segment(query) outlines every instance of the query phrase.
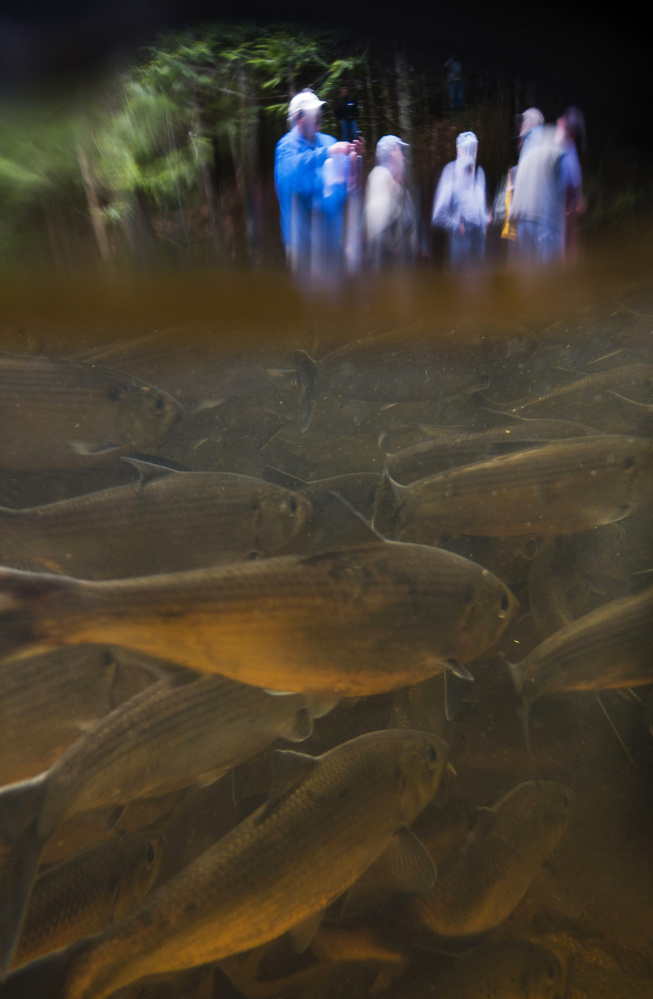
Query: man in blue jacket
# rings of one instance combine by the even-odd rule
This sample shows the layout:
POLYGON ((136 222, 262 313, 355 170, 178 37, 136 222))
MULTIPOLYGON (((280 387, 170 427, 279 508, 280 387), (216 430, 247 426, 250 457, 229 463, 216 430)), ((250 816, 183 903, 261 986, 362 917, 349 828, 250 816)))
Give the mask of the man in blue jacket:
POLYGON ((335 272, 342 267, 344 248, 343 218, 346 199, 351 180, 350 154, 362 152, 364 145, 361 139, 353 143, 336 141, 333 137, 319 132, 324 104, 311 90, 305 90, 295 96, 290 103, 288 116, 289 130, 277 143, 275 155, 275 186, 280 204, 282 232, 288 261, 294 274, 319 276, 335 272))

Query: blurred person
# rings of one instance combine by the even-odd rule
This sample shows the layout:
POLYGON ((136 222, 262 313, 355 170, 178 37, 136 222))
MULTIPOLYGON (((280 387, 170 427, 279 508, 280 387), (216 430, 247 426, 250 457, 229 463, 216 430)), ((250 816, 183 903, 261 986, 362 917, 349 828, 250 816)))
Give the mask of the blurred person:
POLYGON ((566 160, 564 164, 567 182, 565 196, 565 235, 564 250, 566 261, 574 263, 577 259, 577 238, 578 218, 586 209, 582 186, 582 173, 578 154, 585 151, 586 145, 585 119, 581 110, 571 105, 556 122, 557 140, 563 150, 566 160))
POLYGON ((462 66, 460 61, 456 55, 452 55, 444 64, 446 76, 447 90, 450 111, 461 110, 463 105, 463 87, 462 66))
POLYGON ((458 135, 456 142, 456 160, 445 165, 435 193, 432 216, 432 225, 448 232, 451 264, 455 270, 474 268, 484 262, 486 230, 491 218, 486 202, 486 184, 484 170, 476 164, 478 141, 474 132, 465 132, 458 135))
POLYGON ((340 127, 340 137, 342 141, 354 142, 359 136, 359 132, 357 120, 358 116, 358 111, 357 104, 354 98, 349 95, 349 91, 347 87, 342 87, 340 93, 340 99, 335 103, 334 111, 340 127))
POLYGON ((368 256, 371 265, 376 269, 385 264, 413 262, 416 254, 416 219, 414 205, 406 184, 406 164, 404 151, 410 146, 394 135, 386 135, 379 139, 376 148, 376 165, 369 175, 366 187, 364 217, 368 256))
POLYGON ((578 177, 573 158, 563 144, 565 140, 564 125, 542 125, 537 127, 537 134, 522 145, 511 203, 511 218, 516 223, 519 257, 523 262, 541 265, 560 260, 564 257, 567 206, 575 204, 578 197, 578 177))
POLYGON ((347 196, 351 154, 358 155, 365 147, 361 139, 353 143, 341 142, 321 132, 322 111, 325 105, 311 90, 304 90, 290 101, 288 116, 289 131, 278 141, 275 152, 275 186, 280 205, 282 233, 288 261, 294 274, 315 276, 334 275, 342 268, 344 257, 344 211, 347 196))
POLYGON ((539 109, 533 107, 528 109, 519 116, 518 146, 520 155, 525 152, 528 148, 536 145, 541 138, 542 134, 541 129, 544 124, 544 116, 539 109))

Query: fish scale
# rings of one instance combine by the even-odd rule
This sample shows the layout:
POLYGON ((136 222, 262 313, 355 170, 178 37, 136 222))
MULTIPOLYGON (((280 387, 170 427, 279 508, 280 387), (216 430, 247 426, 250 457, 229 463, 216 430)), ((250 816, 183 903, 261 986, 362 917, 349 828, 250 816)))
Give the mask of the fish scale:
MULTIPOLYGON (((270 806, 261 808, 150 896, 137 909, 104 931, 52 956, 54 976, 47 974, 48 999, 103 999, 117 989, 150 974, 160 974, 217 960, 270 940, 323 909, 336 898, 389 846, 394 835, 417 816, 437 789, 446 761, 446 745, 436 737, 414 732, 385 731, 361 736, 311 761, 305 776, 287 788, 270 806)), ((31 993, 33 999, 42 995, 29 981, 41 976, 50 963, 46 958, 10 976, 4 990, 9 999, 31 993)))
POLYGON ((450 661, 463 664, 496 642, 518 607, 513 595, 493 574, 459 555, 425 546, 396 544, 375 539, 374 543, 312 556, 278 556, 256 562, 129 580, 90 582, 0 569, 0 597, 6 608, 5 641, 11 642, 11 617, 19 627, 16 644, 31 644, 26 629, 37 646, 111 641, 206 672, 218 672, 233 679, 271 689, 359 695, 394 689, 442 671, 450 661))
POLYGON ((181 409, 176 400, 158 388, 124 373, 64 359, 0 354, 0 421, 4 429, 0 442, 0 467, 12 470, 39 470, 87 466, 160 443, 181 416, 181 409))
POLYGON ((285 488, 247 476, 215 472, 176 472, 141 462, 150 478, 42 506, 13 511, 0 508, 0 558, 4 564, 22 567, 30 559, 37 568, 57 568, 69 575, 95 579, 148 575, 159 572, 188 569, 245 556, 253 551, 260 555, 269 555, 283 547, 300 532, 312 509, 308 501, 285 488))
POLYGON ((175 683, 166 679, 156 683, 117 708, 66 749, 49 769, 33 779, 0 789, 0 958, 5 965, 15 943, 32 877, 45 842, 67 815, 94 808, 127 804, 135 798, 161 794, 191 785, 201 775, 210 774, 214 779, 261 750, 278 737, 301 738, 311 734, 309 717, 298 734, 298 719, 306 714, 306 699, 301 695, 290 694, 273 697, 258 689, 234 683, 222 677, 213 676, 175 683))
POLYGON ((653 641, 653 587, 639 593, 609 602, 567 624, 541 643, 519 664, 512 667, 513 675, 524 702, 530 704, 543 694, 569 690, 597 690, 653 683, 653 666, 651 662, 651 649, 653 641))
POLYGON ((404 486, 388 479, 397 504, 397 517, 401 526, 414 526, 441 532, 503 537, 524 534, 555 535, 573 533, 616 520, 647 504, 653 489, 653 444, 646 439, 614 435, 603 435, 564 441, 452 469, 404 486))

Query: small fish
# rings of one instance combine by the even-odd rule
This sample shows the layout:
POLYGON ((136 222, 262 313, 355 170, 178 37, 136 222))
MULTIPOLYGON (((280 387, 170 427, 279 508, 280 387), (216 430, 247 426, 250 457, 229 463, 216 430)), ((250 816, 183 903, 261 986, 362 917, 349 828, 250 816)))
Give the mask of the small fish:
POLYGON ((108 579, 150 575, 217 564, 251 556, 269 556, 286 545, 302 529, 312 509, 308 501, 282 487, 243 475, 213 472, 179 472, 147 462, 126 459, 141 473, 140 481, 37 507, 18 510, 0 509, 0 563, 40 571, 46 570, 89 579, 108 579))
MULTIPOLYGON (((646 396, 642 401, 650 401, 653 390, 653 365, 638 362, 586 375, 579 371, 581 376, 569 384, 522 399, 514 403, 502 404, 513 414, 535 416, 556 416, 562 412, 571 419, 579 419, 583 422, 589 419, 592 424, 598 420, 597 426, 604 426, 606 413, 610 424, 611 393, 616 392, 631 398, 646 396)), ((500 407, 493 401, 492 406, 500 407)))
POLYGON ((479 460, 488 455, 493 456, 525 449, 528 444, 539 445, 557 440, 589 436, 598 433, 581 424, 560 420, 528 420, 520 418, 518 422, 473 432, 447 427, 423 427, 430 439, 387 455, 387 467, 393 477, 401 481, 413 481, 452 467, 479 460))
POLYGON ((391 335, 362 338, 335 350, 320 361, 316 361, 303 350, 296 351, 294 356, 303 404, 302 431, 308 428, 317 398, 323 393, 340 396, 345 400, 399 402, 437 399, 441 401, 451 396, 468 395, 488 388, 489 378, 483 370, 475 371, 463 357, 459 344, 430 341, 404 343, 391 335))
POLYGON ((304 696, 297 694, 272 696, 257 688, 235 683, 217 675, 176 683, 165 679, 141 692, 107 716, 63 752, 49 769, 35 778, 0 789, 0 964, 7 966, 21 924, 30 884, 46 840, 66 816, 94 808, 125 805, 137 797, 161 795, 201 780, 215 779, 282 736, 298 742, 312 734, 312 718, 304 696))
POLYGON ((434 888, 407 901, 397 915, 444 938, 475 936, 496 927, 510 915, 553 850, 564 832, 575 795, 570 789, 555 781, 526 781, 513 788, 492 807, 477 810, 477 819, 465 842, 455 848, 439 866, 438 879, 434 888))
POLYGON ((158 679, 158 668, 143 659, 127 667, 121 664, 111 648, 95 645, 82 645, 46 652, 34 657, 0 662, 0 785, 28 778, 47 768, 65 748, 99 719, 158 679), (29 740, 24 737, 27 730, 30 734, 29 740))
POLYGON ((137 832, 115 836, 77 854, 71 859, 55 865, 37 877, 33 886, 22 932, 12 967, 17 967, 85 936, 98 932, 133 908, 148 894, 154 883, 164 855, 165 841, 159 833, 137 832))
POLYGON ((436 966, 401 992, 401 999, 557 999, 564 986, 563 968, 558 958, 549 950, 531 943, 519 941, 488 943, 461 957, 441 958, 436 966))
POLYGON ((209 569, 116 581, 93 582, 0 568, 0 644, 5 654, 23 648, 33 652, 56 645, 108 641, 171 660, 200 672, 216 673, 269 690, 317 692, 338 696, 356 696, 397 689, 449 669, 469 679, 465 664, 495 643, 517 611, 518 602, 502 582, 480 566, 460 556, 430 547, 387 542, 335 496, 334 505, 350 516, 359 541, 356 545, 301 555, 280 556, 209 569))
POLYGON ((170 395, 149 384, 124 373, 99 366, 61 359, 3 354, 0 358, 0 468, 15 470, 74 468, 92 465, 150 448, 164 439, 181 416, 181 407, 170 395))
POLYGON ((511 666, 514 683, 523 705, 527 708, 541 696, 562 692, 587 690, 596 691, 653 683, 653 661, 651 657, 653 638, 653 587, 635 594, 609 602, 567 624, 543 641, 518 664, 511 666))
POLYGON ((116 990, 152 974, 165 974, 217 960, 262 944, 292 929, 296 945, 309 943, 324 909, 347 889, 387 849, 394 869, 403 873, 408 885, 426 887, 435 878, 435 869, 425 849, 407 828, 435 793, 446 763, 447 747, 439 738, 419 733, 388 731, 363 735, 316 758, 288 752, 278 753, 269 801, 126 916, 103 931, 13 972, 4 983, 3 999, 29 995, 31 999, 104 999, 116 990))
POLYGON ((533 534, 543 536, 570 534, 618 520, 649 503, 653 487, 653 443, 645 439, 614 435, 603 435, 564 441, 455 468, 402 487, 386 474, 387 481, 396 501, 396 524, 401 529, 405 526, 438 534, 464 534, 499 537, 533 534))

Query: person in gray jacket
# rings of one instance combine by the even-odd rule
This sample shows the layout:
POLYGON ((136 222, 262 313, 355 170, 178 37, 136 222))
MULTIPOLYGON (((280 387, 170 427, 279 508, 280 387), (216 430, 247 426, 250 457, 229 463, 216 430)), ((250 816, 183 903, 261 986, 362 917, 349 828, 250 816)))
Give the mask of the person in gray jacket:
POLYGON ((486 202, 486 184, 484 170, 476 164, 478 141, 473 131, 459 134, 456 141, 456 160, 445 165, 435 194, 431 224, 448 232, 451 264, 455 270, 474 268, 484 261, 486 230, 491 218, 486 202))
POLYGON ((575 167, 576 162, 564 145, 564 135, 561 127, 543 125, 536 129, 536 136, 522 148, 516 174, 510 212, 511 218, 516 224, 519 255, 524 263, 540 265, 562 260, 565 248, 565 227, 567 204, 575 197, 579 187, 579 171, 575 167))

